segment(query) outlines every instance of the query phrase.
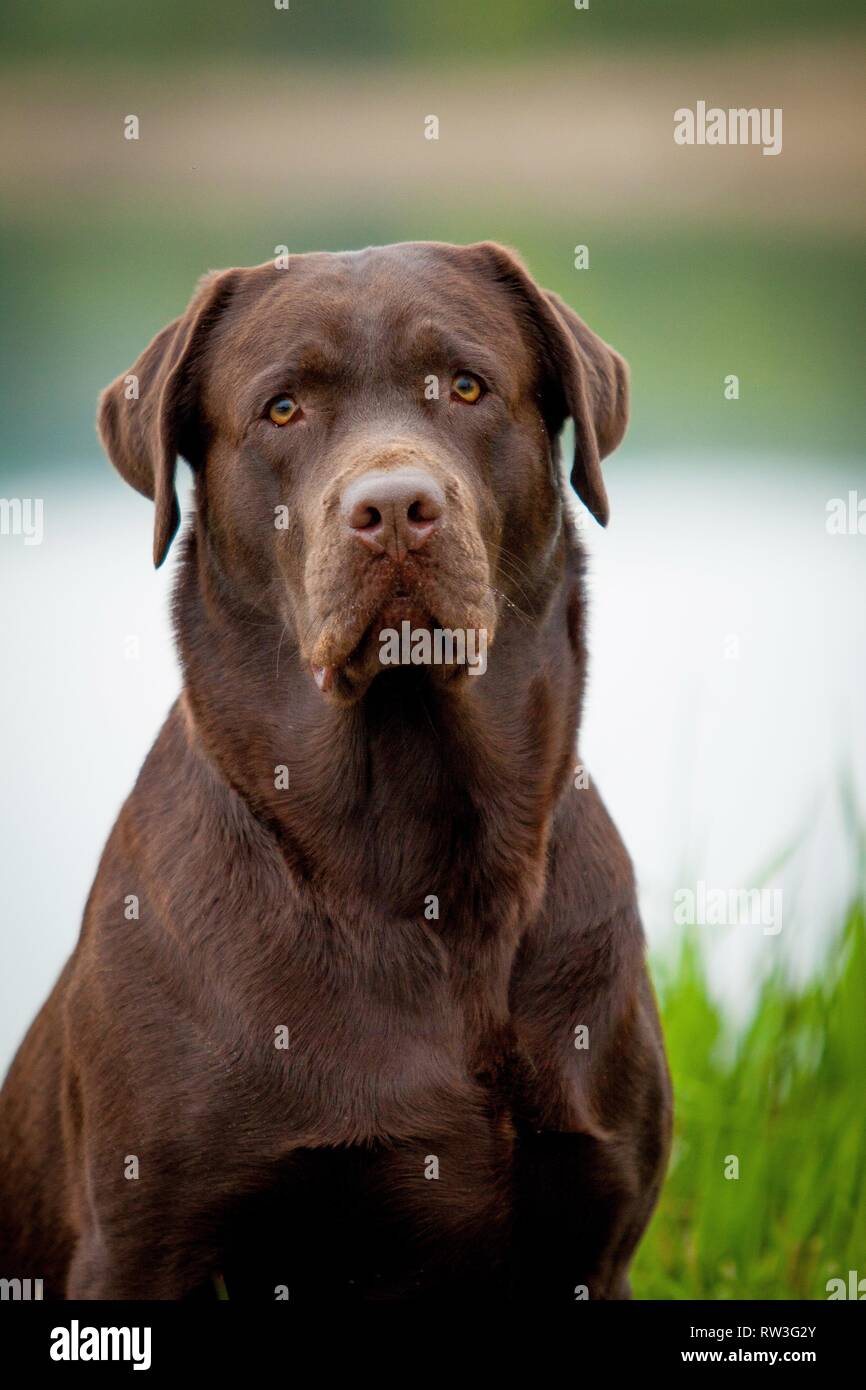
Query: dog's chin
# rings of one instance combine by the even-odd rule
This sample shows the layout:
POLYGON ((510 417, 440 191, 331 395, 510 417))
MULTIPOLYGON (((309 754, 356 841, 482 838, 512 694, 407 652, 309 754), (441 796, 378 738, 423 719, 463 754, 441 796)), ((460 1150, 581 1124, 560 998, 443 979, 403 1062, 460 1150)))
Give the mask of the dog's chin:
POLYGON ((351 705, 362 699, 375 680, 391 681, 401 676, 418 683, 455 687, 463 681, 467 672, 466 665, 446 664, 414 664, 411 659, 411 635, 424 631, 431 634, 438 628, 447 626, 415 597, 393 596, 388 598, 352 645, 352 635, 343 634, 341 642, 319 644, 310 665, 314 680, 323 697, 332 704, 351 705))

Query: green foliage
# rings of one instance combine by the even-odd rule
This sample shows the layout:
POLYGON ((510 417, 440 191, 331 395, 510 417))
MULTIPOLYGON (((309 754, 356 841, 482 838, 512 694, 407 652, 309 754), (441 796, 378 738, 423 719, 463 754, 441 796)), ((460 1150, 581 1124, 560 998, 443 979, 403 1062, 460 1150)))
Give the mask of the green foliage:
POLYGON ((827 1280, 854 1269, 866 1277, 866 1107, 863 1102, 863 1079, 866 1074, 866 904, 862 898, 854 903, 821 977, 799 990, 777 972, 764 982, 749 1026, 734 1039, 717 1005, 711 1000, 705 968, 693 939, 686 940, 668 977, 661 969, 661 1005, 674 1082, 677 1115, 674 1154, 663 1198, 634 1265, 634 1295, 647 1299, 824 1299, 827 1280), (725 1178, 726 1157, 739 1158, 739 1179, 725 1178))
POLYGON ((4 8, 4 47, 7 54, 58 58, 111 56, 125 62, 187 62, 220 54, 283 61, 299 56, 316 59, 428 60, 431 56, 464 63, 555 52, 580 54, 599 45, 629 46, 740 42, 753 38, 814 34, 821 38, 862 25, 862 7, 854 0, 759 0, 590 0, 589 10, 577 12, 573 0, 480 0, 469 6, 462 0, 437 0, 436 4, 409 3, 405 0, 380 0, 366 5, 354 0, 289 0, 288 9, 277 10, 272 0, 148 0, 141 5, 121 6, 113 0, 78 0, 71 5, 60 0, 8 0, 4 8))

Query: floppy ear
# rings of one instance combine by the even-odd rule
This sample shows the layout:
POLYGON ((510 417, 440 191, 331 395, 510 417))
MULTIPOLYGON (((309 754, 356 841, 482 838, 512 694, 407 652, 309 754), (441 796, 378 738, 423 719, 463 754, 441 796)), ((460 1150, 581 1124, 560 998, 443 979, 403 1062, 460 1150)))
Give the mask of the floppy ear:
POLYGON ((129 372, 117 378, 100 396, 97 420, 98 433, 111 462, 135 489, 155 502, 153 557, 156 568, 162 564, 179 524, 180 514, 175 491, 176 456, 180 453, 193 467, 201 459, 204 440, 198 417, 196 367, 209 330, 223 312, 234 283, 234 270, 205 275, 185 313, 162 330, 144 351, 129 372))
POLYGON ((557 295, 539 288, 515 254, 494 243, 481 243, 481 247, 496 266, 496 278, 521 296, 539 335, 553 387, 544 402, 551 427, 558 430, 568 415, 574 420, 575 449, 571 475, 572 486, 597 521, 604 527, 609 519, 609 505, 599 463, 619 445, 627 425, 629 388, 627 363, 588 327, 557 295))
POLYGON ((609 518, 609 505, 600 465, 601 461, 618 447, 627 428, 629 405, 629 383, 628 368, 625 360, 599 337, 553 292, 543 292, 561 326, 557 334, 561 375, 567 410, 575 424, 575 450, 571 476, 572 486, 598 522, 605 527, 609 518))

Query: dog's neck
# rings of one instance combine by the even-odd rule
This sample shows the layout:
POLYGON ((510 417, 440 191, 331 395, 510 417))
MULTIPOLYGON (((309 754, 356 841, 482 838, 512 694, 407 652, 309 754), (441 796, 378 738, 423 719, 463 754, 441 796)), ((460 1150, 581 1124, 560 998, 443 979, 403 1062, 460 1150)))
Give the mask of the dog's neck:
POLYGON ((465 676, 453 686, 431 679, 422 667, 383 672, 354 706, 333 706, 324 699, 302 661, 294 637, 279 621, 242 606, 212 567, 203 543, 188 538, 175 596, 175 621, 196 741, 219 773, 277 838, 290 868, 323 905, 355 903, 359 914, 375 912, 390 918, 420 917, 475 934, 518 925, 537 909, 543 892, 549 831, 556 804, 573 777, 584 670, 582 556, 569 530, 560 551, 543 611, 533 619, 505 608, 483 677, 465 676))

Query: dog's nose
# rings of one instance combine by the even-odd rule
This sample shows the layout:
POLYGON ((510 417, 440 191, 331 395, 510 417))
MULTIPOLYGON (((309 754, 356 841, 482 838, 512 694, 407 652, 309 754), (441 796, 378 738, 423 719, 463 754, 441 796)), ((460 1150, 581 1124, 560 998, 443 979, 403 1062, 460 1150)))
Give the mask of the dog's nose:
POLYGON ((395 559, 402 560, 408 552, 417 550, 425 544, 441 521, 446 506, 443 491, 432 477, 421 470, 403 468, 390 471, 371 471, 355 479, 347 488, 342 499, 342 511, 346 524, 355 535, 373 550, 386 552, 395 559))

